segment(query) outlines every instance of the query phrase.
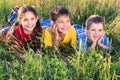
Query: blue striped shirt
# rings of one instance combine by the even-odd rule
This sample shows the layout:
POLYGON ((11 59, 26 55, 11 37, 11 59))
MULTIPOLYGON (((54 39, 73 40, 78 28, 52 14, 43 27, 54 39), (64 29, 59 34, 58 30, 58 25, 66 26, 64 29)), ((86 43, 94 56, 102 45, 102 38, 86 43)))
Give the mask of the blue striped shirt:
MULTIPOLYGON (((85 48, 89 47, 90 45, 89 41, 88 43, 88 38, 85 33, 85 28, 77 24, 75 24, 74 27, 76 31, 76 34, 78 42, 78 49, 81 51, 85 51, 85 48)), ((103 38, 102 43, 107 46, 110 46, 110 42, 108 38, 107 39, 106 34, 103 38)))

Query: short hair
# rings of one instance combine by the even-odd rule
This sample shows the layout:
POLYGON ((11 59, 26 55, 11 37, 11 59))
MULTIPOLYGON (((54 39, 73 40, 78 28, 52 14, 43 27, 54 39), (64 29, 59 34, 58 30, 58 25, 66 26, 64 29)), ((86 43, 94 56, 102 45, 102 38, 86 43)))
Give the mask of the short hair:
POLYGON ((69 17, 69 11, 63 6, 57 6, 53 8, 50 13, 51 20, 53 20, 55 22, 60 15, 68 15, 69 17))
POLYGON ((92 15, 88 17, 86 21, 86 29, 88 30, 92 23, 99 24, 97 23, 102 23, 104 28, 105 23, 103 18, 101 16, 97 15, 92 15))

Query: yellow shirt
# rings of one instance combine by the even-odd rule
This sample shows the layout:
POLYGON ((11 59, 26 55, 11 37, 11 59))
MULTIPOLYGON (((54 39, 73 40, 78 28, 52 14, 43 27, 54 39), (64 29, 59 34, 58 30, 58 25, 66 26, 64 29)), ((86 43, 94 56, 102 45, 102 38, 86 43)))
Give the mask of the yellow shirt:
MULTIPOLYGON (((76 40, 77 42, 76 37, 76 32, 73 26, 72 25, 66 34, 62 42, 60 42, 61 45, 65 43, 70 43, 71 46, 75 48, 76 46, 76 40)), ((54 35, 53 37, 52 27, 50 27, 46 28, 43 32, 44 36, 44 42, 46 46, 52 46, 54 35)))

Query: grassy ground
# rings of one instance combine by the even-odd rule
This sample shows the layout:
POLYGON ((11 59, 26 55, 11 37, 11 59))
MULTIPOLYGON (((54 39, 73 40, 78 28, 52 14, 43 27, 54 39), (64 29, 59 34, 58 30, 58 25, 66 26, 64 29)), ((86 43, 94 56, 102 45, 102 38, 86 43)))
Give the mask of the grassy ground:
MULTIPOLYGON (((26 52, 25 56, 27 60, 28 61, 24 63, 17 59, 16 58, 15 54, 9 50, 7 46, 3 43, 0 43, 0 79, 3 80, 9 80, 7 79, 14 80, 20 80, 18 79, 25 80, 120 80, 120 30, 120 4, 119 6, 120 2, 119 0, 34 0, 1 0, 0 3, 0 23, 4 26, 8 26, 7 20, 7 16, 10 12, 13 7, 17 5, 20 6, 26 5, 30 5, 36 8, 37 11, 40 18, 49 18, 49 13, 52 8, 57 5, 61 5, 66 7, 67 8, 68 8, 71 13, 71 20, 72 24, 76 23, 85 26, 85 21, 87 17, 93 14, 97 14, 103 16, 106 22, 106 28, 105 26, 106 31, 106 34, 110 39, 112 43, 113 48, 114 49, 110 51, 106 51, 102 50, 98 52, 96 51, 92 53, 81 54, 80 52, 76 51, 74 56, 69 56, 70 58, 71 59, 67 62, 65 61, 63 56, 61 54, 55 55, 56 51, 52 48, 45 49, 43 53, 45 55, 34 55, 34 53, 30 48, 30 50, 26 52)), ((64 50, 64 53, 71 53, 70 49, 66 48, 66 50, 64 50)))

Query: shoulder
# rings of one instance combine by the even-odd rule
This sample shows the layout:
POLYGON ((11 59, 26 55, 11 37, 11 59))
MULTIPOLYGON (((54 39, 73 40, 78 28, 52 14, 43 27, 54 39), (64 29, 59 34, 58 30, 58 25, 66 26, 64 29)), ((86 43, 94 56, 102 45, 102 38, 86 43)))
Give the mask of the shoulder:
POLYGON ((14 35, 17 37, 21 35, 19 34, 23 34, 23 29, 21 25, 17 25, 15 31, 14 30, 14 35))
POLYGON ((83 26, 76 24, 73 25, 75 29, 77 34, 84 33, 85 32, 85 28, 83 26))
POLYGON ((47 27, 47 28, 42 31, 44 32, 51 32, 52 28, 53 27, 47 27))
POLYGON ((42 26, 39 26, 39 31, 42 32, 43 30, 42 31, 42 26))
POLYGON ((2 36, 6 36, 7 32, 10 30, 11 26, 7 26, 9 27, 6 27, 1 30, 1 34, 2 36))
POLYGON ((75 32, 76 32, 74 28, 74 26, 70 26, 70 28, 68 32, 72 32, 70 31, 75 32))
POLYGON ((53 35, 52 32, 52 27, 48 27, 44 30, 43 31, 44 36, 52 36, 53 35))

